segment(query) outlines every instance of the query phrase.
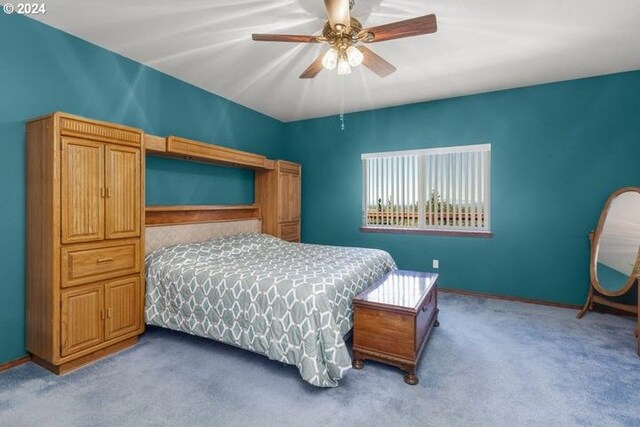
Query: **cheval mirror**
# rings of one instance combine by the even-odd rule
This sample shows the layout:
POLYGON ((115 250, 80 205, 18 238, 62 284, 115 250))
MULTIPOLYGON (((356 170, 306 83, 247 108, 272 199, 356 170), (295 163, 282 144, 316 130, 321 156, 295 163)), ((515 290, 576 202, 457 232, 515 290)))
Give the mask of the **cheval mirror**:
POLYGON ((610 299, 628 293, 637 282, 640 275, 640 187, 626 187, 615 192, 609 197, 601 214, 596 230, 590 234, 591 244, 590 278, 590 288, 585 306, 576 317, 580 318, 589 310, 593 310, 596 303, 638 315, 638 305, 623 304, 610 299))

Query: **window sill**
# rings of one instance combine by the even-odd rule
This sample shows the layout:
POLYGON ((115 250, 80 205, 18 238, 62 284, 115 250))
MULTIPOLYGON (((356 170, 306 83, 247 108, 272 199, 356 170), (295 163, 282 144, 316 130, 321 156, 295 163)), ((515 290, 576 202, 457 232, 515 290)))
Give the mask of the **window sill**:
POLYGON ((388 227, 365 226, 361 226, 360 231, 364 233, 377 233, 400 234, 409 234, 430 235, 439 236, 460 237, 483 238, 493 238, 493 232, 481 231, 470 231, 448 230, 438 230, 424 229, 410 228, 388 227))

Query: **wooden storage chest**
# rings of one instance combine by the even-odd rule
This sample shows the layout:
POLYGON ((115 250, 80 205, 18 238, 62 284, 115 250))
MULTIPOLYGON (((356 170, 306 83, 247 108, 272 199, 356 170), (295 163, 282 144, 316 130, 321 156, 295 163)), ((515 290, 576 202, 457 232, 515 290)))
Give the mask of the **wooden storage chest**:
POLYGON ((390 273, 357 296, 354 300, 354 313, 353 368, 362 369, 364 359, 371 359, 396 366, 405 371, 404 381, 412 385, 417 384, 416 368, 420 357, 433 327, 438 326, 437 287, 438 274, 397 270, 390 273))

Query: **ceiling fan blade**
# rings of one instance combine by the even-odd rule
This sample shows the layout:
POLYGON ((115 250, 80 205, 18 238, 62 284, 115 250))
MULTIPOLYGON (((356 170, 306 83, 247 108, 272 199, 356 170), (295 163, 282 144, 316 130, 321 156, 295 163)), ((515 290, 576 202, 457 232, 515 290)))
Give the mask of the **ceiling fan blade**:
POLYGON ((325 0, 325 6, 327 13, 331 26, 335 31, 336 27, 336 24, 340 24, 344 26, 347 34, 352 30, 350 25, 351 21, 350 14, 349 0, 325 0))
POLYGON ((299 77, 301 79, 310 79, 314 78, 322 71, 323 67, 322 62, 324 54, 320 54, 311 64, 299 77))
POLYGON ((365 38, 361 41, 369 43, 376 42, 433 33, 437 31, 437 22, 434 14, 424 16, 370 28, 363 29, 361 33, 368 33, 374 37, 365 38))
POLYGON ((394 66, 371 50, 364 46, 361 45, 357 47, 364 55, 363 64, 379 76, 383 78, 391 74, 397 70, 395 66, 394 66))
POLYGON ((252 34, 252 39, 255 41, 261 41, 284 42, 311 43, 318 43, 317 36, 297 35, 273 34, 252 34))

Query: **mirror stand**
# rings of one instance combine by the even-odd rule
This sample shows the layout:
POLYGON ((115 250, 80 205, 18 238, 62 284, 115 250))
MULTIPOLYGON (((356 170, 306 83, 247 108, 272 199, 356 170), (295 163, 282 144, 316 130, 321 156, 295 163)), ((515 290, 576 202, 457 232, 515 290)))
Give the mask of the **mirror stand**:
MULTIPOLYGON (((603 305, 622 311, 638 315, 638 305, 624 304, 613 301, 607 298, 607 295, 598 292, 598 286, 594 286, 595 276, 592 272, 591 277, 591 281, 586 302, 582 310, 578 313, 577 318, 580 319, 585 315, 587 311, 593 311, 595 304, 603 305)), ((595 232, 591 231, 589 235, 590 242, 593 246, 593 241, 595 232)), ((638 278, 634 281, 631 286, 638 285, 638 278)), ((638 331, 636 329, 636 336, 638 335, 638 331)), ((639 299, 640 297, 640 288, 639 290, 639 299)), ((629 286, 629 290, 631 290, 629 286)))
MULTIPOLYGON (((587 311, 592 310, 596 304, 606 306, 621 311, 633 314, 638 318, 638 325, 635 332, 637 337, 640 326, 639 309, 640 295, 640 187, 625 187, 614 192, 608 199, 601 213, 596 230, 588 234, 591 243, 590 260, 590 284, 586 303, 576 317, 581 318, 587 311), (638 303, 632 305, 618 302, 613 299, 630 292, 634 286, 638 288, 639 299, 638 303)), ((640 340, 637 347, 640 356, 640 340)))

